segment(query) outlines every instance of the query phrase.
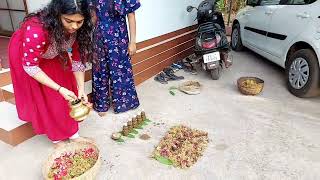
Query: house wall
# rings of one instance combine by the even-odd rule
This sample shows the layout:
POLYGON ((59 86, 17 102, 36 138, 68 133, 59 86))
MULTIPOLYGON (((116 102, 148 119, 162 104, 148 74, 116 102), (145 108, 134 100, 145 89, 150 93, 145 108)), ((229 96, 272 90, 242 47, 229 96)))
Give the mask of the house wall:
MULTIPOLYGON (((137 29, 137 45, 138 49, 137 54, 132 57, 133 68, 136 84, 138 84, 151 77, 159 72, 165 67, 169 65, 173 62, 192 54, 193 45, 194 45, 195 22, 196 12, 194 11, 189 13, 185 10, 188 5, 196 6, 202 1, 198 0, 140 0, 142 6, 136 11, 137 29)), ((34 12, 45 6, 50 0, 27 0, 28 12, 34 12)))
MULTIPOLYGON (((142 6, 138 9, 136 13, 137 27, 137 41, 140 42, 172 32, 195 24, 194 20, 196 16, 195 11, 188 13, 185 8, 189 5, 195 6, 201 2, 200 0, 140 0, 142 6)), ((33 12, 45 6, 51 0, 27 0, 28 12, 33 12)))

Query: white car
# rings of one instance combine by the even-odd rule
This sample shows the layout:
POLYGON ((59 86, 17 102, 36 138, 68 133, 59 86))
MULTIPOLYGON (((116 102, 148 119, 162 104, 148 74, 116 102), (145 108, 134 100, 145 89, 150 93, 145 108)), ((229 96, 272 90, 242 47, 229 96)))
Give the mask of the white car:
POLYGON ((320 47, 320 0, 247 0, 247 6, 243 9, 239 11, 233 23, 231 39, 231 46, 233 50, 239 51, 246 47, 261 55, 286 69, 287 85, 290 92, 296 96, 301 97, 310 97, 319 95, 320 74, 319 71, 320 47))

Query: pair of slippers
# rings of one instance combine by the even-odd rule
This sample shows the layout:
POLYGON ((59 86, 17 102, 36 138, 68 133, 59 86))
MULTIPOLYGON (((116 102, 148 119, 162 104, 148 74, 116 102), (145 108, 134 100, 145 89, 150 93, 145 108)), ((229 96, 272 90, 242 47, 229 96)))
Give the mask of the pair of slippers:
POLYGON ((170 65, 169 69, 170 68, 175 72, 179 71, 179 70, 183 69, 183 66, 176 63, 174 63, 171 65, 170 65))
POLYGON ((171 68, 164 68, 162 72, 155 76, 154 80, 155 80, 163 84, 168 84, 168 80, 169 81, 181 80, 185 78, 182 76, 177 76, 174 74, 174 70, 171 68))
POLYGON ((197 73, 197 72, 193 64, 192 65, 192 60, 188 57, 184 59, 177 62, 178 65, 182 66, 182 68, 185 72, 190 73, 194 75, 198 74, 197 73))

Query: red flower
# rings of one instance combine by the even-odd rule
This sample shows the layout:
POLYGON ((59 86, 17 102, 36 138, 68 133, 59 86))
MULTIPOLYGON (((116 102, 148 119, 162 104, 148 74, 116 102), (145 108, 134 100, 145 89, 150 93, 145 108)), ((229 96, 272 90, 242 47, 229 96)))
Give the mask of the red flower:
POLYGON ((54 180, 63 180, 61 179, 63 178, 58 175, 54 175, 54 180))
POLYGON ((65 176, 68 174, 67 170, 62 170, 64 171, 61 171, 60 175, 65 176))

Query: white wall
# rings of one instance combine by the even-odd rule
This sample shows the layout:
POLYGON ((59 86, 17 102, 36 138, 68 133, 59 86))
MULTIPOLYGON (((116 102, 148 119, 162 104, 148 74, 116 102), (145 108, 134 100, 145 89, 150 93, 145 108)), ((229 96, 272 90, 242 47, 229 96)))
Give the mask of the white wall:
POLYGON ((140 42, 149 39, 171 32, 181 29, 185 27, 190 26, 196 23, 194 20, 196 16, 196 11, 189 13, 186 10, 187 6, 190 5, 197 6, 202 0, 140 0, 142 7, 136 11, 137 27, 137 41, 140 42))
MULTIPOLYGON (((194 20, 196 16, 196 10, 189 14, 186 10, 186 7, 189 5, 197 6, 202 0, 140 0, 141 4, 142 4, 141 8, 136 11, 137 27, 137 42, 140 42, 146 40, 165 34, 181 29, 185 27, 190 26, 196 23, 194 20)), ((51 0, 27 0, 29 12, 31 12, 41 7, 45 4, 51 0)))
POLYGON ((28 10, 29 14, 31 12, 33 12, 43 7, 49 2, 51 1, 49 0, 26 0, 28 10))

